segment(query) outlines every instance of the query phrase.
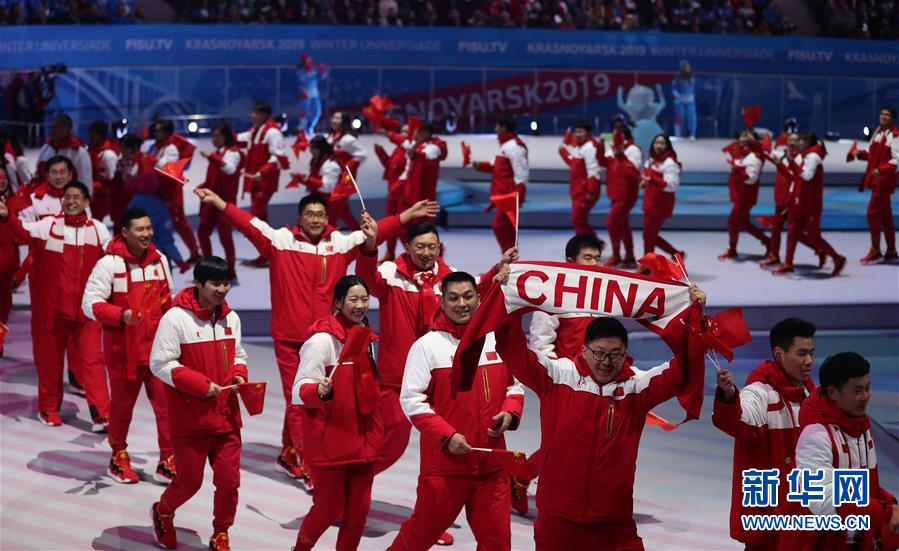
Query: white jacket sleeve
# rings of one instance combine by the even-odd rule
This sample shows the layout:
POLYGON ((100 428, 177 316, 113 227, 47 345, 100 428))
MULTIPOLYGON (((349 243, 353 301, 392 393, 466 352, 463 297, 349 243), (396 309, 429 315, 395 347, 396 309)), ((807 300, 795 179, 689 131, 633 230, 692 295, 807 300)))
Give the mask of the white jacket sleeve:
POLYGON ((796 467, 802 469, 810 469, 814 471, 821 468, 824 472, 824 478, 821 483, 824 489, 824 499, 820 501, 812 501, 809 505, 810 511, 816 515, 828 515, 837 513, 832 503, 833 489, 833 455, 830 438, 825 427, 820 424, 813 424, 805 427, 802 431, 796 446, 796 467))
POLYGON ((637 146, 631 143, 624 151, 625 156, 634 166, 639 172, 643 164, 643 157, 641 149, 637 146))
POLYGON ((241 321, 238 315, 234 312, 233 319, 229 320, 229 326, 234 328, 235 342, 234 363, 247 366, 247 359, 248 357, 246 352, 242 345, 242 326, 241 321))
POLYGON ((676 192, 679 186, 681 171, 680 167, 677 162, 670 158, 667 158, 661 167, 661 171, 663 176, 663 180, 667 183, 664 191, 669 192, 676 192))
POLYGON ((533 349, 542 353, 548 357, 553 358, 557 357, 555 350, 554 343, 557 337, 557 330, 559 326, 559 321, 558 317, 541 311, 535 311, 532 315, 530 326, 530 344, 533 349))
POLYGON ((507 149, 506 153, 509 158, 512 167, 514 180, 516 184, 527 184, 529 180, 529 168, 527 154, 527 150, 523 147, 512 141, 512 145, 507 149))
POLYGON ((169 163, 177 161, 179 156, 179 152, 177 148, 174 144, 170 144, 164 147, 162 151, 158 152, 156 167, 160 169, 169 163))
POLYGON ((890 149, 891 153, 891 160, 888 162, 896 167, 899 167, 899 136, 894 135, 891 139, 890 149))
POLYGON ((150 356, 150 368, 153 374, 167 384, 174 387, 172 372, 176 369, 183 366, 180 362, 181 352, 181 338, 177 326, 179 316, 186 315, 180 308, 172 308, 164 314, 158 326, 153 343, 150 356))
POLYGON ((93 182, 92 165, 88 151, 84 146, 75 151, 74 156, 73 163, 76 169, 78 180, 86 186, 87 186, 90 191, 93 191, 93 182))
POLYGON ((115 257, 108 255, 101 258, 94 266, 85 286, 82 302, 82 310, 85 316, 96 321, 96 316, 93 310, 94 304, 108 301, 112 294, 113 288, 115 257))
POLYGON ((94 220, 94 226, 97 231, 98 237, 100 243, 101 249, 105 250, 107 246, 111 239, 109 231, 105 224, 95 219, 94 220))
POLYGON ((755 185, 759 180, 762 164, 761 159, 753 153, 750 153, 742 159, 735 161, 735 165, 744 167, 748 178, 743 182, 748 185, 755 185))
POLYGON ((46 144, 40 149, 37 161, 39 163, 48 161, 51 158, 56 155, 55 150, 48 144, 46 144))
POLYGON ((822 161, 821 157, 816 153, 813 152, 806 155, 802 158, 802 169, 800 174, 800 178, 805 181, 809 181, 813 178, 818 167, 822 161))
POLYGON ((600 177, 600 167, 597 156, 597 149, 593 142, 588 142, 581 149, 585 164, 586 174, 588 178, 595 178, 598 180, 600 177))
POLYGON ((280 164, 279 157, 285 157, 286 153, 284 149, 284 140, 283 135, 280 130, 271 127, 267 132, 262 142, 268 146, 270 156, 268 160, 269 163, 280 164))
POLYGON ((367 155, 358 138, 352 136, 352 139, 341 140, 345 143, 341 144, 343 150, 361 165, 366 159, 367 155))
POLYGON ((431 367, 427 348, 420 339, 414 343, 407 356, 400 395, 400 403, 406 417, 410 419, 414 416, 426 414, 437 415, 429 403, 426 391, 431 381, 431 367))
POLYGON ((221 158, 223 163, 220 168, 221 172, 227 175, 231 175, 236 172, 240 164, 241 155, 235 151, 227 150, 221 158))
POLYGON ((439 158, 441 154, 441 149, 436 145, 432 143, 427 143, 423 149, 425 159, 430 160, 434 160, 439 158))
POLYGON ((300 352, 300 361, 297 373, 292 387, 291 398, 292 405, 304 405, 300 393, 300 388, 305 384, 318 384, 326 375, 326 366, 335 364, 337 356, 333 337, 327 333, 315 333, 302 346, 300 352))
POLYGON ((761 427, 767 424, 767 414, 768 410, 767 389, 763 383, 753 383, 740 390, 739 394, 741 411, 741 421, 746 424, 756 427, 761 427))
POLYGON ((248 143, 250 142, 252 129, 246 131, 238 133, 235 138, 237 142, 246 143, 248 149, 252 144, 248 143))
POLYGON ((108 149, 103 151, 100 158, 100 162, 98 166, 98 174, 94 175, 98 180, 107 181, 112 180, 115 175, 117 163, 118 163, 119 157, 114 151, 108 149))
POLYGON ((321 188, 318 190, 322 193, 331 193, 334 189, 339 179, 341 172, 341 168, 339 164, 332 160, 327 160, 321 167, 320 171, 322 182, 321 188))

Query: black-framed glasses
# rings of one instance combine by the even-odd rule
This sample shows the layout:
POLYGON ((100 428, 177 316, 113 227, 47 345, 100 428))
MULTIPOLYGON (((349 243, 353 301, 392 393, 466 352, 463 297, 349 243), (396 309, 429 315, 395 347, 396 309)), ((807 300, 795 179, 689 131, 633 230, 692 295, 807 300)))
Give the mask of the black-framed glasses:
POLYGON ((626 355, 626 348, 624 351, 612 353, 608 353, 602 350, 594 350, 585 344, 585 348, 591 352, 595 360, 600 363, 604 361, 608 358, 612 362, 610 363, 616 364, 623 360, 626 355))

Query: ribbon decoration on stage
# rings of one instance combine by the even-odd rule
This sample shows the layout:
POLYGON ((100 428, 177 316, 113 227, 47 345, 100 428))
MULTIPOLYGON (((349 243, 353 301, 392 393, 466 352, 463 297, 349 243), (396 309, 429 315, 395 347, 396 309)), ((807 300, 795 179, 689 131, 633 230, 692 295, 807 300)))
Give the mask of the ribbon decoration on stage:
MULTIPOLYGON (((526 313, 539 310, 549 314, 573 313, 631 318, 658 335, 671 349, 676 360, 687 366, 688 376, 677 398, 687 414, 685 421, 698 418, 703 398, 704 355, 707 349, 729 348, 737 341, 706 338, 708 329, 720 326, 702 315, 700 304, 690 302, 688 285, 682 281, 642 275, 606 268, 551 262, 518 262, 510 265, 510 275, 505 284, 495 283, 487 292, 461 340, 453 365, 453 392, 470 390, 485 335, 509 322, 516 322, 526 313)), ((735 320, 731 312, 728 324, 743 324, 741 315, 735 320)))

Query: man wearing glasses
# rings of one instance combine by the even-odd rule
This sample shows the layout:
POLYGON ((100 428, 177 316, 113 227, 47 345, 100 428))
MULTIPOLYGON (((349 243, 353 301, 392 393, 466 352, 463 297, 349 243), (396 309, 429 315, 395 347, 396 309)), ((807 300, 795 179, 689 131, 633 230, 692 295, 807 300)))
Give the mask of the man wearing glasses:
MULTIPOLYGON (((674 397, 690 368, 675 359, 646 371, 635 368, 627 352, 628 334, 624 326, 614 317, 595 318, 587 327, 580 353, 572 358, 553 359, 529 349, 519 322, 509 323, 495 331, 496 349, 515 377, 537 394, 541 402, 541 449, 543 456, 539 471, 540 481, 537 493, 538 516, 535 523, 534 539, 538 550, 599 549, 643 550, 633 517, 633 492, 637 454, 647 413, 654 407, 674 397)), ((697 286, 691 286, 690 299, 705 304, 706 296, 697 286)))
MULTIPOLYGON (((285 421, 282 436, 282 450, 276 461, 291 478, 299 479, 308 491, 312 489, 311 477, 298 458, 302 456, 301 427, 301 406, 291 406, 291 391, 299 364, 299 350, 309 336, 309 329, 313 322, 332 313, 333 290, 338 280, 347 274, 347 266, 356 259, 366 236, 361 230, 345 235, 329 224, 327 200, 317 195, 308 195, 299 202, 296 226, 276 229, 263 220, 223 200, 211 190, 201 188, 195 191, 203 203, 210 204, 223 212, 223 219, 244 235, 269 263, 272 313, 271 330, 286 403, 285 421)), ((401 227, 414 218, 437 214, 437 204, 420 201, 398 215, 389 216, 376 223, 365 212, 362 219, 372 225, 377 225, 382 240, 398 233, 401 227)))

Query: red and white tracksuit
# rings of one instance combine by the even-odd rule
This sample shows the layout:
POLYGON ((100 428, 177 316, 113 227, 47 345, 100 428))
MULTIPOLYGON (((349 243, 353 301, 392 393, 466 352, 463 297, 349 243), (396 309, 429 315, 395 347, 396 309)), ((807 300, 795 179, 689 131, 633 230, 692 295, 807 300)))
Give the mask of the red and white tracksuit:
POLYGON ((768 238, 761 229, 754 225, 750 219, 750 212, 757 202, 759 190, 759 183, 763 161, 750 147, 742 147, 737 143, 733 143, 722 150, 728 155, 728 164, 732 167, 728 179, 729 198, 733 205, 727 222, 729 239, 728 250, 736 251, 740 231, 745 231, 761 241, 767 248, 770 243, 768 238))
POLYGON ((781 532, 778 549, 785 551, 808 551, 862 549, 899 549, 899 536, 890 532, 888 524, 897 501, 896 497, 880 485, 877 456, 868 417, 849 417, 832 401, 823 394, 819 386, 804 402, 799 414, 799 423, 802 428, 796 447, 796 468, 824 471, 824 500, 812 501, 807 509, 798 503, 790 503, 790 514, 839 515, 844 521, 847 515, 869 515, 870 530, 852 532, 827 530, 813 531, 781 532), (868 469, 869 505, 844 504, 834 507, 832 498, 834 494, 833 469, 868 469))
POLYGON ((872 194, 867 213, 871 236, 872 249, 880 251, 880 233, 883 232, 888 252, 896 252, 895 230, 890 199, 891 195, 896 189, 899 178, 897 171, 899 164, 899 128, 894 125, 888 128, 879 127, 873 134, 867 150, 859 150, 856 157, 867 162, 866 170, 860 189, 871 188, 872 194), (872 173, 876 169, 880 171, 880 177, 874 177, 872 173))
POLYGON ((237 136, 239 145, 247 147, 244 183, 244 193, 251 193, 251 203, 250 212, 256 217, 264 221, 268 221, 268 205, 272 197, 278 188, 281 169, 287 169, 289 165, 284 147, 284 139, 279 125, 274 121, 268 118, 260 127, 253 127, 237 136), (261 176, 261 180, 253 180, 248 176, 257 174, 261 176))
POLYGON ((143 386, 156 418, 157 439, 161 458, 165 459, 173 455, 163 384, 150 370, 150 353, 155 333, 163 314, 170 306, 170 300, 152 307, 138 325, 124 325, 121 313, 130 308, 128 297, 136 287, 149 282, 157 282, 165 287, 160 296, 171 297, 172 279, 167 258, 151 244, 140 258, 136 258, 128 249, 123 237, 117 235, 106 248, 106 255, 96 263, 85 286, 81 307, 87 317, 100 323, 103 329, 103 353, 108 368, 111 391, 109 442, 114 454, 127 448, 127 439, 134 407, 143 386))
POLYGON ((672 255, 679 251, 659 235, 664 222, 673 214, 675 202, 675 194, 679 186, 682 168, 675 155, 671 152, 667 152, 660 157, 652 156, 646 163, 642 174, 650 180, 644 185, 643 203, 642 207, 644 212, 643 223, 644 254, 653 252, 657 246, 667 253, 672 255))
POLYGON ((782 231, 787 219, 788 202, 793 176, 790 166, 791 154, 787 144, 788 133, 783 132, 778 137, 774 144, 771 152, 775 159, 781 159, 775 165, 776 171, 774 187, 774 201, 775 205, 774 220, 771 230, 769 252, 773 255, 779 257, 782 231))
MULTIPOLYGON (((507 194, 517 191, 519 195, 519 205, 524 203, 529 174, 528 155, 527 148, 523 141, 514 133, 508 133, 497 136, 501 147, 493 162, 474 162, 474 168, 479 171, 492 173, 489 195, 493 196, 507 194)), ((501 250, 504 252, 515 245, 515 227, 504 213, 497 209, 492 225, 494 233, 501 250)), ((491 201, 488 211, 494 207, 491 201)))
POLYGON ((535 541, 539 550, 600 549, 633 550, 644 549, 633 519, 633 491, 638 448, 647 413, 654 407, 674 397, 684 380, 702 376, 704 365, 682 365, 675 359, 646 371, 636 369, 627 362, 617 378, 604 385, 598 383, 581 355, 573 359, 554 359, 528 349, 524 334, 517 323, 509 323, 496 331, 496 347, 514 376, 537 394, 540 399, 542 461, 537 496, 538 518, 535 524, 535 541))
POLYGON ((405 180, 406 184, 403 202, 403 207, 407 208, 424 199, 435 202, 437 198, 436 190, 439 178, 440 164, 447 156, 447 146, 444 140, 434 137, 428 140, 420 143, 412 141, 406 153, 409 158, 405 168, 404 174, 400 176, 400 180, 405 180))
MULTIPOLYGON (((356 135, 332 132, 327 137, 327 141, 333 146, 334 156, 340 164, 350 170, 354 178, 357 178, 359 166, 364 162, 367 156, 356 135)), ((359 229, 360 225, 349 209, 349 197, 340 199, 329 201, 328 211, 330 220, 335 223, 342 221, 348 229, 354 231, 359 229)))
MULTIPOLYGON (((389 140, 396 145, 393 151, 389 156, 385 149, 377 143, 375 147, 375 153, 384 167, 383 179, 387 182, 388 188, 386 212, 388 216, 400 213, 403 209, 404 187, 406 183, 402 178, 405 172, 407 160, 404 142, 410 143, 403 134, 392 133, 389 140)), ((387 253, 390 258, 394 258, 396 247, 397 239, 393 238, 387 241, 387 253)))
MULTIPOLYGON (((360 231, 345 235, 329 226, 316 243, 309 239, 299 227, 274 229, 263 221, 229 203, 223 214, 225 220, 244 235, 262 255, 270 260, 270 277, 272 310, 271 331, 284 394, 287 405, 282 440, 284 448, 294 446, 302 454, 301 409, 291 405, 291 390, 300 360, 299 351, 309 335, 309 330, 314 321, 330 314, 333 309, 333 289, 339 279, 346 275, 347 268, 356 258, 366 236, 360 231)), ((392 216, 380 220, 378 224, 379 241, 399 233, 399 217, 392 216)))
POLYGON ((835 258, 839 256, 830 244, 821 236, 821 217, 823 209, 823 157, 827 154, 817 145, 809 148, 798 155, 792 169, 795 175, 788 214, 788 234, 785 259, 785 264, 792 266, 797 243, 803 242, 814 250, 835 258))
MULTIPOLYGON (((236 203, 239 185, 240 173, 245 163, 244 155, 237 146, 227 147, 223 146, 212 153, 208 158, 208 165, 206 179, 202 187, 212 190, 225 201, 231 203, 236 203)), ((210 238, 213 230, 217 229, 229 268, 234 274, 236 259, 231 226, 222 219, 220 211, 211 205, 204 203, 200 206, 199 217, 198 238, 203 256, 212 255, 212 246, 210 238)))
POLYGON ((117 142, 113 140, 106 140, 96 146, 89 147, 89 151, 92 165, 93 187, 90 203, 93 217, 102 222, 109 213, 114 226, 118 226, 120 220, 131 198, 123 195, 124 189, 120 182, 115 181, 116 168, 121 154, 117 142))
POLYGON ((40 181, 46 181, 48 169, 46 162, 54 156, 60 155, 71 160, 75 170, 71 181, 79 181, 91 189, 93 185, 93 178, 91 158, 86 145, 75 134, 71 134, 66 138, 59 140, 51 139, 42 147, 38 155, 37 176, 40 181))
POLYGON ((746 385, 732 401, 726 401, 720 388, 716 391, 712 421, 715 426, 734 438, 734 454, 730 522, 730 536, 750 548, 759 551, 776 549, 778 536, 777 531, 744 530, 741 520, 743 514, 784 514, 788 487, 787 475, 795 464, 795 447, 800 434, 799 417, 800 407, 807 395, 814 390, 814 385, 808 380, 805 388, 795 386, 787 377, 782 368, 772 360, 767 360, 749 374, 746 385), (747 469, 766 469, 777 468, 780 472, 780 483, 778 487, 778 508, 743 507, 742 472, 747 469))
POLYGON ((379 299, 380 340, 378 351, 378 366, 381 378, 381 417, 384 425, 385 437, 384 445, 375 467, 375 474, 382 472, 394 464, 406 450, 410 436, 411 426, 400 405, 400 391, 407 355, 413 343, 427 332, 430 321, 439 307, 440 283, 444 276, 455 271, 438 258, 432 270, 426 272, 418 269, 405 252, 393 262, 385 262, 378 266, 376 253, 369 255, 364 252, 358 256, 355 271, 368 285, 370 294, 379 299))
POLYGON ((516 429, 522 413, 524 400, 523 389, 510 373, 510 368, 495 350, 493 335, 487 334, 472 390, 451 394, 452 361, 465 326, 455 326, 441 311, 432 325, 432 331, 417 340, 410 350, 406 361, 401 397, 403 410, 421 434, 420 441, 421 464, 415 506, 411 517, 404 523, 389 550, 425 550, 431 548, 464 508, 479 549, 506 550, 511 548, 509 479, 489 453, 478 452, 456 455, 446 449, 449 439, 456 433, 462 434, 471 447, 505 449, 504 437, 492 438, 486 433, 494 423, 493 417, 502 412, 511 413, 513 420, 508 430, 516 429))
MULTIPOLYGON (((168 178, 159 178, 162 197, 172 218, 173 227, 188 248, 192 257, 198 254, 198 247, 196 238, 184 212, 184 186, 168 178)), ((174 133, 162 142, 156 141, 150 151, 156 159, 156 168, 162 169, 166 164, 185 159, 192 159, 196 147, 185 138, 174 133)))
POLYGON ((238 315, 224 303, 213 310, 200 305, 195 287, 188 287, 177 294, 172 306, 160 320, 150 356, 150 367, 154 375, 164 382, 173 445, 179 474, 160 496, 158 511, 162 514, 172 514, 201 488, 207 459, 213 471, 214 497, 212 526, 214 535, 226 531, 233 525, 238 503, 238 489, 240 484, 241 418, 236 389, 224 390, 213 396, 207 396, 211 382, 221 386, 230 386, 238 375, 247 381, 247 356, 241 345, 241 324, 238 315))
POLYGON ((303 182, 309 193, 320 195, 327 201, 334 190, 341 176, 342 168, 340 164, 332 157, 327 157, 323 156, 318 159, 310 159, 309 174, 303 182))
POLYGON ((602 144, 589 135, 583 142, 578 143, 577 138, 572 136, 560 145, 559 152, 561 157, 569 167, 570 193, 572 204, 571 219, 575 234, 596 234, 595 230, 589 225, 589 214, 593 207, 599 199, 600 191, 600 168, 599 157, 605 154, 602 144))
POLYGON ((631 142, 622 142, 620 146, 622 151, 616 154, 614 148, 606 148, 606 155, 600 158, 600 163, 606 167, 606 189, 611 205, 606 224, 612 246, 612 257, 629 260, 634 259, 633 244, 633 237, 629 221, 630 213, 637 201, 639 194, 640 171, 643 164, 643 155, 639 147, 631 142), (619 255, 622 244, 624 248, 624 256, 619 255))
POLYGON ((385 436, 380 413, 377 374, 369 346, 356 357, 347 357, 343 354, 345 341, 354 324, 338 313, 318 321, 310 329, 315 332, 302 347, 300 363, 292 390, 292 403, 303 408, 303 432, 308 441, 319 445, 308 447, 304 460, 311 468, 315 486, 312 507, 304 518, 296 540, 296 551, 311 550, 320 537, 337 518, 342 517, 336 547, 337 551, 354 550, 358 547, 371 503, 371 492, 374 475, 374 464, 385 436), (323 398, 318 394, 318 383, 327 376, 332 380, 332 392, 323 398))
POLYGON ((34 222, 23 222, 14 216, 6 224, 16 243, 30 245, 34 259, 30 287, 32 311, 32 333, 34 360, 38 373, 38 404, 40 412, 57 412, 63 399, 63 372, 64 356, 69 338, 76 344, 75 354, 69 354, 70 360, 76 355, 79 361, 69 363, 85 390, 94 417, 109 418, 109 392, 106 381, 106 370, 100 351, 100 326, 94 321, 86 318, 81 310, 82 296, 89 276, 109 240, 109 232, 101 222, 89 219, 85 213, 77 216, 56 215, 34 222))

